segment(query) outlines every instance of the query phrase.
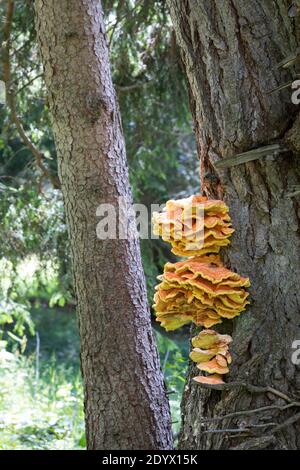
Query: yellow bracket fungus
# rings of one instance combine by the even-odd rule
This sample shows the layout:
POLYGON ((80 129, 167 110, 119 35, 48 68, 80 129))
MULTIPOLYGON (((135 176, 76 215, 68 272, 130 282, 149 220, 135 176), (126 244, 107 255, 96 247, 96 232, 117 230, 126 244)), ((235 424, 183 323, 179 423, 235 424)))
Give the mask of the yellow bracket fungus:
POLYGON ((231 319, 237 316, 247 308, 249 293, 244 289, 250 286, 249 279, 227 269, 223 264, 218 254, 221 248, 230 244, 229 238, 234 231, 232 227, 227 205, 222 200, 210 200, 204 196, 194 195, 187 198, 168 201, 162 213, 153 213, 153 232, 171 244, 173 254, 188 257, 187 259, 176 263, 166 263, 163 274, 157 277, 160 282, 156 288, 153 307, 156 314, 157 321, 167 330, 174 330, 191 322, 206 328, 199 335, 192 339, 193 348, 190 357, 201 371, 212 374, 208 376, 198 376, 193 379, 198 383, 214 385, 223 383, 222 376, 230 371, 228 367, 232 361, 228 346, 232 339, 229 335, 222 335, 212 330, 206 329, 222 322, 224 318, 231 319))

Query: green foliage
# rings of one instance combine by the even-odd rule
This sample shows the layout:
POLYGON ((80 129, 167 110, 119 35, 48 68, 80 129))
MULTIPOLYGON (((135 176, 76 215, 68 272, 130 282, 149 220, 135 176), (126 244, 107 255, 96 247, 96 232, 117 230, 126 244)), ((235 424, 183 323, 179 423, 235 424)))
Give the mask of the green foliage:
POLYGON ((53 357, 49 362, 43 364, 38 377, 34 358, 19 357, 4 355, 0 353, 0 450, 7 450, 25 449, 29 450, 50 449, 76 449, 85 447, 83 415, 83 405, 82 388, 79 370, 75 373, 53 357))
POLYGON ((29 310, 29 302, 24 297, 22 300, 18 298, 15 288, 14 280, 16 276, 11 262, 4 258, 0 259, 0 339, 3 346, 7 347, 8 342, 13 345, 15 349, 20 347, 20 351, 24 351, 26 344, 25 330, 27 326, 29 330, 32 334, 34 329, 29 310))
MULTIPOLYGON (((118 1, 103 1, 110 47, 110 55, 114 82, 118 94, 126 142, 131 182, 136 202, 148 203, 162 201, 171 193, 183 190, 186 186, 186 164, 194 153, 194 143, 190 123, 191 119, 188 107, 188 100, 183 72, 181 68, 175 39, 165 2, 157 0, 137 1, 118 1)), ((45 163, 53 173, 57 173, 56 153, 50 123, 45 86, 42 77, 42 68, 38 53, 34 25, 34 9, 31 1, 16 1, 12 32, 11 51, 12 86, 16 94, 18 113, 28 136, 46 158, 45 163)), ((0 111, 0 176, 13 187, 26 180, 36 181, 40 172, 29 149, 21 142, 15 127, 10 124, 9 111, 4 105, 0 111)), ((1 16, 5 16, 5 4, 0 7, 1 16)))
POLYGON ((165 2, 154 0, 144 2, 104 2, 107 21, 107 28, 111 49, 111 60, 114 82, 118 95, 124 129, 131 180, 135 200, 147 204, 164 201, 170 193, 178 192, 186 187, 185 172, 182 163, 190 158, 193 151, 193 138, 190 123, 191 118, 188 108, 188 100, 183 73, 180 66, 175 39, 167 11, 165 2))
POLYGON ((60 191, 49 188, 41 194, 34 185, 21 185, 17 188, 9 187, 3 184, 0 188, 1 193, 0 212, 0 232, 3 236, 1 247, 1 257, 9 258, 12 261, 17 261, 29 255, 35 254, 41 259, 47 259, 51 256, 62 258, 62 262, 66 263, 67 241, 62 198, 60 191))
POLYGON ((31 311, 36 331, 36 336, 28 338, 28 346, 24 355, 12 354, 0 348, 0 449, 76 449, 85 447, 83 408, 83 394, 79 363, 79 342, 75 312, 70 311, 39 308, 31 311))
POLYGON ((61 192, 50 189, 45 194, 39 194, 34 186, 23 185, 18 188, 3 188, 2 197, 0 204, 0 233, 2 238, 0 264, 0 338, 7 340, 12 345, 17 346, 18 341, 14 341, 9 331, 19 336, 19 344, 23 350, 26 344, 25 337, 25 331, 33 332, 33 324, 30 314, 32 301, 37 305, 44 301, 51 306, 57 305, 63 306, 67 303, 73 303, 70 274, 68 247, 61 192))
POLYGON ((180 429, 181 418, 180 409, 180 404, 187 370, 188 356, 188 347, 187 334, 180 335, 174 335, 174 339, 170 339, 166 334, 162 334, 155 330, 156 339, 160 355, 161 364, 169 394, 169 399, 172 417, 173 428, 173 432, 176 437, 180 429))
MULTIPOLYGON (((46 100, 46 92, 42 77, 42 67, 38 55, 34 22, 33 2, 29 0, 19 1, 15 2, 11 41, 11 81, 10 86, 16 95, 18 115, 20 116, 22 124, 27 135, 38 147, 43 152, 47 159, 46 163, 55 174, 56 170, 56 157, 49 116, 46 100)), ((0 175, 8 184, 18 185, 21 181, 36 180, 40 173, 35 164, 31 152, 20 139, 15 126, 11 125, 8 107, 4 106, 0 108, 0 175)), ((0 14, 4 24, 7 2, 0 2, 0 14)), ((2 43, 3 28, 0 28, 0 39, 2 43)), ((2 60, 0 66, 0 79, 2 79, 2 60)))
MULTIPOLYGON (((83 395, 79 363, 79 341, 74 310, 38 308, 31 311, 37 335, 28 339, 28 346, 24 355, 18 355, 7 352, 0 343, 0 449, 72 449, 85 448, 83 405, 83 395)), ((155 332, 168 391, 172 392, 169 396, 172 415, 174 436, 178 434, 180 423, 180 403, 184 382, 188 354, 186 336, 174 334, 172 339, 164 334, 155 332)))
POLYGON ((26 332, 34 334, 34 323, 31 316, 32 303, 37 307, 43 304, 49 305, 51 307, 56 305, 63 306, 68 302, 70 304, 72 300, 68 291, 60 284, 58 267, 51 261, 41 263, 36 257, 28 257, 14 266, 11 261, 4 258, 0 261, 0 339, 9 343, 14 348, 20 346, 22 351, 26 348, 26 332))

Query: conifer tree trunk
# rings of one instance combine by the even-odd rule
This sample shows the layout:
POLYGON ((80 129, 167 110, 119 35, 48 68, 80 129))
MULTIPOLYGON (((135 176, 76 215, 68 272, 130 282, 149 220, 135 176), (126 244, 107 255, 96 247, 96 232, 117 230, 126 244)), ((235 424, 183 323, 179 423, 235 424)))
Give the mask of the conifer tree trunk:
POLYGON ((111 77, 106 36, 101 3, 97 0, 36 0, 35 5, 38 38, 43 64, 57 152, 60 177, 70 237, 81 342, 81 361, 85 392, 85 412, 88 449, 171 449, 170 414, 157 352, 152 333, 139 247, 137 239, 121 240, 99 240, 96 235, 97 218, 96 209, 102 203, 110 203, 117 207, 118 197, 131 198, 127 170, 125 148, 118 107, 111 77))
MULTIPOLYGON (((275 388, 293 400, 300 396, 300 380, 299 367, 292 362, 293 342, 300 339, 300 225, 299 196, 288 196, 293 186, 300 183, 299 107, 291 103, 291 88, 269 94, 270 90, 291 79, 291 72, 278 69, 276 65, 299 47, 299 18, 289 18, 287 12, 290 2, 283 0, 167 0, 187 77, 199 156, 204 176, 202 182, 205 194, 225 199, 229 206, 235 232, 230 249, 225 249, 227 265, 242 275, 249 276, 251 281, 251 306, 234 322, 226 322, 218 329, 233 332, 233 363, 228 381, 275 388), (254 148, 280 142, 291 150, 221 170, 215 165, 220 160, 254 148)), ((289 404, 288 400, 270 392, 234 386, 231 390, 213 391, 205 389, 190 380, 197 373, 191 365, 182 405, 183 420, 180 445, 184 449, 296 449, 300 447, 300 410, 294 407, 283 410, 275 408, 289 404), (252 409, 252 414, 237 415, 218 421, 210 421, 201 427, 201 420, 252 409), (253 413, 253 409, 266 406, 274 408, 253 413)))

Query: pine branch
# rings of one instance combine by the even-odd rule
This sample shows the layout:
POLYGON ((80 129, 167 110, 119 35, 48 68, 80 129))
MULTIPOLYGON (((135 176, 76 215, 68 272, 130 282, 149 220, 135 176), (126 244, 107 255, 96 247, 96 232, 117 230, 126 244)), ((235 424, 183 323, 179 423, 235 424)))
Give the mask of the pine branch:
POLYGON ((35 159, 36 164, 41 171, 43 176, 49 179, 55 188, 59 188, 60 184, 58 178, 52 174, 44 163, 45 156, 38 149, 29 138, 26 133, 17 112, 16 98, 11 81, 11 66, 10 57, 12 25, 14 10, 14 0, 8 0, 7 5, 6 18, 4 26, 3 35, 4 40, 2 45, 3 51, 2 50, 3 61, 3 79, 5 86, 6 98, 6 102, 10 111, 11 120, 15 125, 21 139, 27 148, 29 148, 35 159))

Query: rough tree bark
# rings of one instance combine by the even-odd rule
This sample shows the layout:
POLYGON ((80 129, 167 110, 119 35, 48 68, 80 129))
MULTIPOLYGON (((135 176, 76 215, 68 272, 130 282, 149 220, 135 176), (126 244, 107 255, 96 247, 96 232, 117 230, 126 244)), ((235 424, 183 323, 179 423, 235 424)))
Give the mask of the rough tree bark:
POLYGON ((37 34, 43 63, 58 159, 60 177, 70 237, 81 342, 81 360, 85 392, 85 411, 88 449, 171 449, 170 414, 157 352, 152 334, 138 240, 98 240, 96 234, 96 209, 102 203, 111 203, 116 207, 119 195, 131 199, 127 172, 125 148, 120 121, 120 115, 112 82, 101 2, 97 0, 35 0, 37 34))
MULTIPOLYGON (((299 20, 288 18, 287 11, 290 2, 283 0, 264 0, 258 1, 238 0, 168 0, 170 11, 187 76, 199 156, 204 175, 203 188, 208 195, 223 197, 229 205, 235 232, 231 246, 225 253, 228 266, 251 279, 251 307, 238 319, 221 326, 228 331, 233 331, 233 346, 234 358, 228 382, 240 381, 261 386, 271 386, 289 396, 292 400, 300 396, 300 382, 299 367, 291 362, 293 340, 300 340, 300 248, 299 197, 288 197, 289 188, 300 183, 299 157, 299 108, 291 103, 291 89, 267 95, 268 91, 291 79, 290 72, 277 70, 276 65, 299 46, 299 20), (215 164, 222 159, 252 148, 283 141, 291 148, 289 152, 235 166, 226 170, 217 170, 215 164)), ((300 445, 300 419, 299 408, 292 406, 285 410, 271 409, 208 422, 201 426, 203 420, 243 410, 251 410, 264 406, 284 406, 289 402, 269 392, 250 391, 241 386, 225 391, 208 390, 190 381, 196 370, 191 366, 182 404, 183 419, 180 446, 187 449, 250 449, 259 448, 282 449, 297 449, 300 445), (237 429, 244 432, 215 432, 222 429, 237 429), (281 427, 276 428, 276 423, 286 423, 281 427)))

